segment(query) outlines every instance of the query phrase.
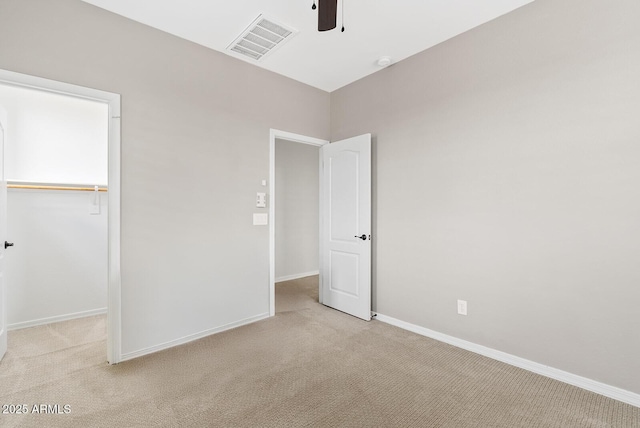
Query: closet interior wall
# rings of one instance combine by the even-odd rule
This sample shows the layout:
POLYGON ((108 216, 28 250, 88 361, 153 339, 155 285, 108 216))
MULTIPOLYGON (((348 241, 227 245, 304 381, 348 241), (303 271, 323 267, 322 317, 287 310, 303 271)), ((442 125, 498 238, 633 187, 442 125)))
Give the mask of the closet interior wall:
POLYGON ((106 312, 107 300, 107 149, 108 110, 105 104, 63 95, 8 85, 0 85, 0 103, 7 112, 5 151, 5 163, 8 182, 7 209, 8 237, 15 245, 7 254, 7 317, 10 330, 106 312))

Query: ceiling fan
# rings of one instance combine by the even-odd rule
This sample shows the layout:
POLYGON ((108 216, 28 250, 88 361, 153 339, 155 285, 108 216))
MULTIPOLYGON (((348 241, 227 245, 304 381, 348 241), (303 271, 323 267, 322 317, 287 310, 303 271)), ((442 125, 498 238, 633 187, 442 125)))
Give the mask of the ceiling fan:
MULTIPOLYGON (((327 31, 336 28, 337 22, 337 10, 338 6, 337 4, 338 0, 320 0, 314 0, 312 8, 314 11, 316 8, 316 1, 317 1, 318 5, 318 31, 327 31)), ((344 25, 342 25, 341 31, 345 32, 344 25)))

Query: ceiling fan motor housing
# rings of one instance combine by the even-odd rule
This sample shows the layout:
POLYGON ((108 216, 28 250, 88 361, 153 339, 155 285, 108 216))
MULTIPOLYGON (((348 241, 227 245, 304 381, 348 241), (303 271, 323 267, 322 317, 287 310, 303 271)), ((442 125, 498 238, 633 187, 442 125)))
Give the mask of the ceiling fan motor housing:
POLYGON ((318 31, 327 31, 336 28, 337 22, 337 0, 318 0, 318 31))

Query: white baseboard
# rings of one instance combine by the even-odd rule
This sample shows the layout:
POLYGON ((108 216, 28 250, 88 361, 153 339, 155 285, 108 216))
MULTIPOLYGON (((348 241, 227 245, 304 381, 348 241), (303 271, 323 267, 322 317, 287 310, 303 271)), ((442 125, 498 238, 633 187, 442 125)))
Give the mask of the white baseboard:
POLYGON ((101 308, 97 309, 50 317, 27 321, 10 324, 7 326, 9 331, 42 325, 44 325, 64 321, 80 318, 104 314, 108 313, 107 312, 107 308, 101 308))
POLYGON ((275 283, 293 280, 310 276, 319 275, 319 270, 315 270, 317 271, 313 271, 304 273, 289 275, 283 276, 276 278, 275 279, 275 283))
POLYGON ((270 314, 266 313, 234 322, 218 327, 209 329, 180 338, 136 351, 122 354, 119 362, 122 362, 160 351, 176 346, 188 343, 210 335, 218 333, 255 322, 268 318, 270 314))
POLYGON ((632 392, 596 381, 561 370, 493 349, 438 332, 378 313, 375 319, 430 338, 488 357, 568 384, 623 402, 640 408, 640 395, 632 392))

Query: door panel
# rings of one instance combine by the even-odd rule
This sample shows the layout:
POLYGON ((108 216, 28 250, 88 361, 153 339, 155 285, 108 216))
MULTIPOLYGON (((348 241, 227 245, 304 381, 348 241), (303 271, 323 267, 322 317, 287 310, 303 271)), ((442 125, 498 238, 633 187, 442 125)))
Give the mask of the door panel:
POLYGON ((322 223, 321 236, 321 291, 322 303, 328 306, 366 320, 370 320, 371 314, 371 159, 371 134, 367 134, 325 145, 321 148, 322 166, 322 217, 327 220, 322 223))
POLYGON ((0 360, 2 359, 7 349, 7 326, 5 294, 5 277, 4 273, 5 265, 5 242, 7 239, 7 226, 6 222, 7 214, 7 188, 4 173, 4 162, 3 158, 4 150, 4 124, 2 119, 3 113, 0 109, 0 360))
POLYGON ((347 253, 336 251, 331 251, 330 261, 331 265, 330 270, 330 283, 331 291, 342 293, 356 297, 359 295, 358 284, 358 274, 360 257, 356 254, 347 253))
POLYGON ((329 173, 331 180, 330 194, 332 198, 329 200, 331 213, 330 222, 330 231, 332 241, 352 241, 354 236, 354 230, 359 230, 358 217, 358 186, 357 168, 359 160, 358 153, 350 151, 337 152, 334 156, 329 156, 329 173))

